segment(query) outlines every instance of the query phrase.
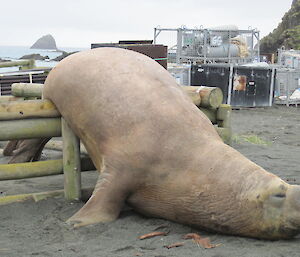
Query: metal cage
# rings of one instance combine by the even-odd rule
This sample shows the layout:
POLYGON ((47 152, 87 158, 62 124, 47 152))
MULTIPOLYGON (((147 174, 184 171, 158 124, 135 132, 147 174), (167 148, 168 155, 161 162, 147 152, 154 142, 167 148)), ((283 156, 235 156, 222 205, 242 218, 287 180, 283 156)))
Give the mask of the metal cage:
POLYGON ((207 29, 202 28, 198 29, 179 28, 175 29, 165 28, 154 28, 154 44, 158 43, 162 43, 169 46, 168 57, 169 62, 183 63, 188 62, 211 63, 246 63, 255 61, 259 61, 259 31, 255 29, 244 30, 240 30, 235 26, 224 26, 219 28, 207 29))

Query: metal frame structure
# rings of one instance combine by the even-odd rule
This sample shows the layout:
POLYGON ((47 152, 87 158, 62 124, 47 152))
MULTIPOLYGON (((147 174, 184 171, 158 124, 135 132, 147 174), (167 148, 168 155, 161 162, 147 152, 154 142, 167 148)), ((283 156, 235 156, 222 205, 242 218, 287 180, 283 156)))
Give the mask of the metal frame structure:
MULTIPOLYGON (((158 38, 161 32, 172 32, 177 33, 176 54, 176 63, 178 64, 188 62, 215 63, 243 63, 252 62, 256 60, 259 61, 260 52, 259 51, 260 40, 259 37, 260 33, 257 29, 241 30, 233 29, 235 30, 227 29, 206 29, 202 28, 198 29, 189 29, 184 27, 175 29, 173 28, 160 28, 156 27, 158 28, 154 28, 154 44, 158 44, 158 38), (249 56, 245 57, 232 56, 233 44, 228 42, 236 35, 247 35, 250 40, 250 45, 248 45, 249 56), (201 54, 195 55, 190 55, 185 53, 184 37, 188 34, 187 33, 198 35, 201 35, 201 54), (210 50, 212 50, 211 44, 211 40, 212 35, 217 35, 218 33, 224 35, 227 33, 228 44, 222 47, 225 49, 223 55, 226 51, 226 56, 210 56, 210 50), (257 43, 255 45, 254 43, 256 39, 257 43), (228 49, 224 48, 228 47, 228 49)), ((215 38, 218 40, 218 37, 215 38)))
POLYGON ((298 88, 300 88, 300 70, 284 68, 279 68, 277 69, 276 82, 275 91, 278 97, 279 96, 283 96, 287 97, 283 100, 281 100, 277 97, 275 98, 277 104, 284 104, 287 106, 295 104, 296 106, 300 104, 300 100, 298 99, 290 99, 291 96, 294 91, 298 88))

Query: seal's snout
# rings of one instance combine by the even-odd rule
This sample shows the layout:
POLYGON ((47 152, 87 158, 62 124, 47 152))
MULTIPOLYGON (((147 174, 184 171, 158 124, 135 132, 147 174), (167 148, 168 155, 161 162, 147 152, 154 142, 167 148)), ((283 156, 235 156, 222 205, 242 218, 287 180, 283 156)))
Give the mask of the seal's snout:
POLYGON ((293 211, 297 212, 299 220, 299 224, 300 222, 300 186, 290 186, 292 187, 288 190, 287 195, 289 202, 290 207, 294 210, 293 211))
POLYGON ((287 220, 290 227, 292 227, 295 232, 295 233, 299 234, 300 232, 300 186, 292 185, 287 191, 285 210, 286 220, 287 220))

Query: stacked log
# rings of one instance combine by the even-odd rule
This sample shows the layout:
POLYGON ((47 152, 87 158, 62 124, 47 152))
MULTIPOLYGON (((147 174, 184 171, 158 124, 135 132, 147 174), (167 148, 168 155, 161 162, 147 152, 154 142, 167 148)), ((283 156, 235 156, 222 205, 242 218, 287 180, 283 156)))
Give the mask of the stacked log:
POLYGON ((218 108, 217 110, 217 114, 216 119, 217 117, 217 123, 218 127, 216 128, 220 136, 223 140, 226 143, 230 145, 231 143, 232 136, 231 121, 231 115, 232 109, 230 105, 225 104, 221 104, 218 108))
POLYGON ((36 97, 41 98, 42 94, 43 86, 43 84, 33 83, 14 83, 11 88, 12 94, 13 96, 18 97, 36 97))
MULTIPOLYGON (((62 141, 54 140, 50 140, 47 144, 46 142, 45 148, 50 150, 61 151, 63 150, 63 143, 62 141)), ((80 151, 81 155, 88 155, 88 153, 84 145, 81 142, 80 147, 80 151)))
POLYGON ((216 87, 193 86, 192 86, 181 86, 182 90, 188 94, 193 101, 196 106, 200 107, 216 109, 222 104, 223 100, 223 94, 220 88, 216 87))
POLYGON ((181 86, 182 90, 187 93, 190 97, 195 105, 197 105, 200 110, 207 116, 215 127, 218 133, 225 143, 230 144, 232 135, 231 130, 231 106, 226 104, 222 104, 223 100, 223 94, 220 88, 215 87, 193 86, 181 86))

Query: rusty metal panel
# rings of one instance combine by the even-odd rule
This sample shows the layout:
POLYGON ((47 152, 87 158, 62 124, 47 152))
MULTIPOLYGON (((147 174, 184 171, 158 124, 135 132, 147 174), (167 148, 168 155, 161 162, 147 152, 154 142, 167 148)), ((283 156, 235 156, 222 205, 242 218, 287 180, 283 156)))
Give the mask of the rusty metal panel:
POLYGON ((120 45, 117 43, 92 43, 91 45, 91 49, 97 48, 100 47, 117 47, 120 45))
POLYGON ((125 44, 152 44, 153 42, 153 40, 123 40, 118 42, 120 43, 118 44, 122 44, 120 45, 125 44))
POLYGON ((167 46, 161 45, 146 45, 140 44, 142 45, 121 45, 125 47, 124 48, 138 52, 146 55, 155 60, 160 64, 166 69, 167 69, 167 46))
POLYGON ((108 47, 117 47, 132 50, 146 55, 155 60, 160 64, 166 69, 167 69, 167 46, 162 45, 144 44, 125 44, 107 43, 101 44, 103 43, 97 44, 96 43, 91 45, 91 48, 108 47))

